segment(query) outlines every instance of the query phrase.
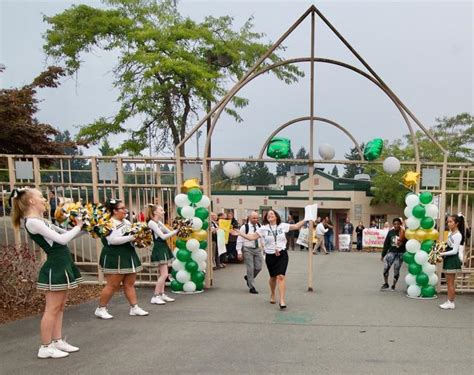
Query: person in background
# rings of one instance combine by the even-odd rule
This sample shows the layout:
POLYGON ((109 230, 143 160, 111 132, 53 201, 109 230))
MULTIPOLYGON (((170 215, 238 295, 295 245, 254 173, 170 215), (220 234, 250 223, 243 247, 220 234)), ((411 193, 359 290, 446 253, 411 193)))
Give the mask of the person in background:
MULTIPOLYGON (((261 270, 263 262, 259 240, 249 241, 240 236, 238 236, 236 248, 239 261, 243 259, 246 266, 246 274, 244 278, 251 294, 258 294, 258 291, 255 289, 254 280, 261 270)), ((261 226, 258 221, 259 217, 257 212, 253 211, 249 216, 246 224, 241 226, 240 231, 246 234, 256 233, 258 229, 261 226)))
POLYGON ((458 255, 460 246, 463 246, 465 242, 465 225, 463 216, 452 215, 448 217, 447 224, 449 231, 446 251, 440 255, 443 257, 443 267, 442 272, 446 274, 447 288, 447 294, 448 300, 439 306, 441 309, 455 309, 455 288, 456 274, 462 271, 462 263, 458 255))
POLYGON ((334 245, 333 241, 334 233, 334 227, 332 222, 329 216, 325 216, 327 217, 325 218, 326 222, 325 226, 328 230, 325 234, 325 245, 328 252, 333 252, 334 250, 334 245))
MULTIPOLYGON (((378 226, 375 220, 372 220, 370 225, 369 228, 372 229, 378 229, 378 226)), ((371 247, 367 250, 370 252, 372 252, 376 251, 375 247, 371 247)))
POLYGON ((48 194, 49 203, 50 213, 51 222, 54 224, 56 224, 55 216, 55 212, 57 207, 57 201, 55 192, 52 190, 50 190, 48 194))
MULTIPOLYGON (((216 257, 219 258, 219 262, 220 266, 217 267, 221 268, 225 268, 226 267, 225 263, 227 259, 227 255, 226 253, 222 253, 220 256, 218 250, 217 253, 216 257)), ((217 225, 219 222, 219 220, 225 220, 226 218, 226 214, 222 213, 219 213, 217 216, 217 225)), ((217 265, 217 260, 216 263, 217 265)), ((216 239, 217 241, 217 238, 216 239)))
POLYGON ((326 219, 324 219, 318 223, 316 227, 316 233, 317 242, 314 247, 313 250, 313 255, 314 253, 316 256, 318 250, 319 252, 322 247, 322 249, 327 256, 328 252, 325 245, 325 234, 328 230, 325 225, 326 223, 326 219))
MULTIPOLYGON (((227 245, 227 258, 228 262, 233 263, 238 263, 236 246, 237 240, 237 236, 230 234, 229 233, 229 237, 227 245)), ((227 220, 231 220, 231 229, 238 229, 239 227, 238 221, 236 220, 232 211, 227 212, 227 220)))
POLYGON ((347 217, 345 221, 345 223, 343 227, 343 234, 350 235, 350 239, 348 251, 350 252, 352 248, 352 238, 354 230, 353 224, 351 222, 349 217, 347 217))
MULTIPOLYGON (((287 238, 287 249, 290 250, 295 250, 295 231, 290 231, 286 234, 287 238)), ((292 215, 290 214, 287 219, 287 223, 291 225, 295 224, 295 220, 294 220, 292 215)))
POLYGON ((355 230, 356 234, 357 244, 357 250, 360 251, 363 249, 362 244, 363 235, 363 231, 365 228, 362 221, 360 221, 358 226, 357 226, 355 230))
POLYGON ((10 198, 10 205, 12 209, 12 225, 19 230, 22 218, 24 221, 25 228, 29 236, 47 255, 46 260, 39 271, 38 276, 37 289, 45 292, 46 305, 40 325, 40 331, 41 345, 38 351, 37 357, 42 359, 49 358, 53 359, 66 357, 71 353, 79 351, 79 348, 68 344, 63 338, 62 330, 63 316, 69 290, 77 287, 83 280, 79 270, 75 264, 67 244, 81 233, 82 221, 77 218, 74 228, 68 231, 50 223, 43 218, 46 208, 46 200, 40 191, 36 189, 23 188, 25 189, 13 189, 10 198))
POLYGON ((212 259, 213 269, 216 270, 223 267, 221 267, 220 258, 218 254, 217 241, 218 220, 218 216, 216 213, 212 212, 210 216, 211 218, 211 226, 212 248, 212 259))
POLYGON ((385 230, 390 230, 391 228, 389 222, 385 222, 383 228, 385 230))
POLYGON ((393 221, 393 229, 390 229, 385 239, 381 257, 381 261, 384 262, 383 275, 384 279, 384 283, 380 289, 381 291, 388 290, 389 288, 388 280, 390 268, 394 266, 393 282, 391 288, 392 292, 396 289, 396 284, 399 278, 400 270, 403 260, 403 254, 405 251, 405 241, 404 232, 401 226, 401 222, 399 218, 395 218, 393 221))

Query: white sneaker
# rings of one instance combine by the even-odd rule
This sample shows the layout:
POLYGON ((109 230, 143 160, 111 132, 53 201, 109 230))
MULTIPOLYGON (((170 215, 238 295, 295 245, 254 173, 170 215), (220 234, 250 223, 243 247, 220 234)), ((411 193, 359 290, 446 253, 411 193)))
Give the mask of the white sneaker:
POLYGON ((455 309, 455 303, 448 300, 444 303, 438 306, 442 309, 455 309))
POLYGON ((157 295, 152 297, 150 303, 152 304, 163 305, 167 303, 159 296, 157 295))
POLYGON ((62 351, 58 349, 51 343, 50 345, 46 346, 41 346, 39 349, 37 357, 42 359, 51 358, 57 359, 58 358, 63 358, 69 356, 69 353, 62 351))
POLYGON ((57 349, 64 352, 70 353, 79 351, 79 348, 72 345, 71 345, 64 340, 62 339, 60 339, 56 341, 53 341, 51 345, 52 345, 57 349))
POLYGON ((175 299, 168 296, 164 293, 160 296, 163 301, 168 302, 174 302, 175 300, 175 299))
POLYGON ((107 320, 107 319, 111 319, 114 317, 110 314, 109 314, 106 307, 97 307, 95 311, 95 316, 99 318, 107 320))
POLYGON ((145 316, 149 315, 149 313, 140 308, 138 305, 136 305, 130 308, 129 316, 145 316))

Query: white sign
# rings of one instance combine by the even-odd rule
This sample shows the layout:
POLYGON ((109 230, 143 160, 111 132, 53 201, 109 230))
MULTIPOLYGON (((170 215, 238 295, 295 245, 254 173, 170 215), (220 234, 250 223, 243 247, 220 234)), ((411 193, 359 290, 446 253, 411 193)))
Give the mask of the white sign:
POLYGON ((339 234, 338 237, 339 246, 339 250, 349 250, 351 247, 351 238, 352 236, 348 234, 339 234))
POLYGON ((388 229, 386 229, 367 228, 363 230, 363 237, 362 241, 363 247, 379 248, 383 248, 383 245, 386 237, 388 233, 388 229))

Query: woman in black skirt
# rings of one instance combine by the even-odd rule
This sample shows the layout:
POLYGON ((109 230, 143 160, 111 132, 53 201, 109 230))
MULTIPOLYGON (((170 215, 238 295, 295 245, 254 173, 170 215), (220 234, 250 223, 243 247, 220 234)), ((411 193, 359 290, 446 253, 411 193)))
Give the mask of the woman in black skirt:
POLYGON ((262 237, 265 255, 265 260, 270 276, 269 284, 271 294, 269 303, 276 304, 275 291, 276 286, 278 283, 279 295, 279 305, 281 309, 286 308, 285 297, 286 284, 285 281, 285 276, 288 263, 288 255, 286 249, 286 234, 290 231, 299 230, 303 225, 305 221, 301 221, 295 224, 282 223, 280 216, 275 210, 269 210, 265 215, 263 219, 263 225, 254 233, 250 233, 246 234, 235 229, 233 233, 242 237, 248 240, 255 240, 262 237))

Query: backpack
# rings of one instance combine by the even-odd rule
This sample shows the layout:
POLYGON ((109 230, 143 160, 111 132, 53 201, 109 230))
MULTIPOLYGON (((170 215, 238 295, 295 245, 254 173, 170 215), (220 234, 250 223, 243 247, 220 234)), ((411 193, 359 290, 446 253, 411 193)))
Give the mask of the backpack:
MULTIPOLYGON (((248 234, 249 230, 249 225, 247 222, 245 225, 245 234, 248 234)), ((259 229, 261 226, 261 225, 262 224, 258 223, 256 224, 259 229)))

